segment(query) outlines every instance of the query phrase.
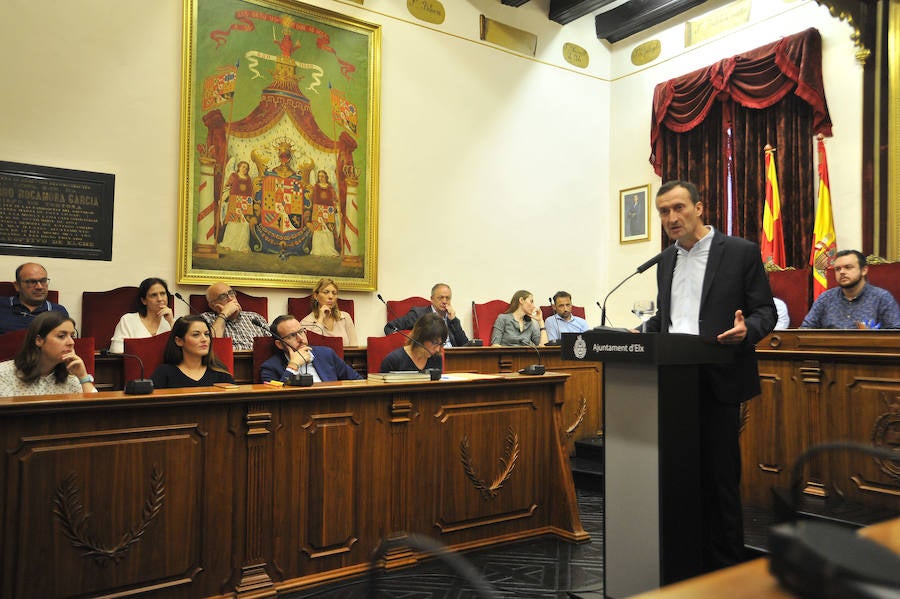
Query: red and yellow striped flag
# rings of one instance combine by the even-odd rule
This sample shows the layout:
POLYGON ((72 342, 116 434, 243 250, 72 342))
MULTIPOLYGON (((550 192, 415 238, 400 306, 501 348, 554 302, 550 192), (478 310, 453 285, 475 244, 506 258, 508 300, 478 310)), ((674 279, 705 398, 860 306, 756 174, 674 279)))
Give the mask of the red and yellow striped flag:
POLYGON ((814 299, 827 289, 826 269, 832 265, 836 251, 836 236, 834 227, 829 178, 825 147, 821 134, 818 139, 818 154, 819 158, 818 169, 820 178, 812 244, 812 249, 809 263, 813 268, 813 291, 814 299))
POLYGON ((775 150, 768 143, 765 148, 766 180, 766 192, 761 242, 761 254, 763 263, 772 263, 782 268, 786 267, 785 248, 784 244, 780 196, 777 178, 776 167, 773 154, 775 150))

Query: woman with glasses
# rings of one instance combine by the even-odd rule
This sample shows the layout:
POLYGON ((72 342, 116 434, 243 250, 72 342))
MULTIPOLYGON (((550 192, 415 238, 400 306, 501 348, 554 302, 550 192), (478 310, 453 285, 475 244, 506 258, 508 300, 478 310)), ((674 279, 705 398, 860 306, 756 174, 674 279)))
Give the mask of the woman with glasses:
POLYGON ((110 353, 122 353, 124 349, 124 338, 145 338, 170 331, 174 320, 173 312, 169 307, 169 292, 166 282, 159 278, 151 277, 142 281, 138 290, 138 295, 141 305, 137 312, 124 314, 120 319, 113 334, 110 345, 110 353))
POLYGON ((311 298, 312 312, 304 317, 299 323, 312 331, 328 337, 341 337, 345 346, 357 346, 358 342, 354 322, 346 312, 341 312, 337 304, 338 294, 338 288, 335 282, 329 278, 321 278, 314 288, 311 298))
POLYGON ((433 312, 422 316, 415 324, 405 345, 389 353, 381 363, 380 372, 405 371, 421 371, 427 369, 436 369, 442 372, 442 350, 448 335, 448 330, 444 319, 433 312))
POLYGON ((74 321, 62 312, 50 311, 38 315, 28 327, 22 347, 13 359, 0 363, 0 396, 37 395, 46 395, 89 392, 96 392, 92 376, 88 374, 84 362, 74 351, 76 331, 74 321))
POLYGON ((222 362, 215 357, 212 348, 212 335, 209 324, 198 314, 178 318, 174 324, 164 352, 163 363, 154 371, 152 378, 155 388, 171 388, 211 386, 217 383, 234 383, 233 377, 222 362))

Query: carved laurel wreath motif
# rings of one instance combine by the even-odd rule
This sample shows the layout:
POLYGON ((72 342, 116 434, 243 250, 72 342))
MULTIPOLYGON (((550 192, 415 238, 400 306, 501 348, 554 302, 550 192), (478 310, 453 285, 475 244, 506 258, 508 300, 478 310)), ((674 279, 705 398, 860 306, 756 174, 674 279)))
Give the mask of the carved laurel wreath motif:
POLYGON ((479 492, 484 500, 488 500, 498 495, 502 487, 511 475, 519 455, 519 446, 518 435, 513 432, 512 428, 508 426, 504 454, 498 461, 501 467, 501 471, 489 486, 485 480, 480 479, 475 472, 471 459, 470 442, 468 436, 464 435, 460 445, 460 455, 465 474, 479 492))
POLYGON ((70 473, 60 484, 56 491, 54 513, 60 521, 64 533, 75 548, 82 551, 81 556, 92 559, 101 566, 111 561, 118 563, 124 556, 130 546, 139 541, 151 522, 155 518, 162 508, 165 496, 165 479, 163 474, 154 467, 151 476, 150 492, 144 504, 140 523, 131 530, 124 532, 114 547, 103 547, 88 534, 87 527, 91 513, 86 513, 80 497, 81 491, 77 483, 77 476, 75 472, 70 473))
POLYGON ((580 399, 580 403, 579 412, 573 424, 572 424, 566 429, 565 434, 566 438, 571 438, 577 429, 582 423, 586 415, 587 409, 587 403, 583 394, 580 399))

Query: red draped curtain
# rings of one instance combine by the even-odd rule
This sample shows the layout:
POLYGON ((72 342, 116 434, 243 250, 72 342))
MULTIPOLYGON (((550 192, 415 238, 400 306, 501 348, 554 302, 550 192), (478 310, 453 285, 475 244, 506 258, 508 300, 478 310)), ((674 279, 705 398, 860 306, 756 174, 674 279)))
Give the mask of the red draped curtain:
POLYGON ((723 231, 758 241, 764 201, 765 177, 763 148, 768 143, 775 146, 788 264, 803 266, 807 259, 815 206, 813 156, 813 138, 818 132, 831 137, 831 123, 824 92, 821 65, 821 37, 815 28, 802 32, 657 85, 654 93, 650 159, 655 171, 663 180, 686 179, 696 183, 703 199, 708 223, 723 231))

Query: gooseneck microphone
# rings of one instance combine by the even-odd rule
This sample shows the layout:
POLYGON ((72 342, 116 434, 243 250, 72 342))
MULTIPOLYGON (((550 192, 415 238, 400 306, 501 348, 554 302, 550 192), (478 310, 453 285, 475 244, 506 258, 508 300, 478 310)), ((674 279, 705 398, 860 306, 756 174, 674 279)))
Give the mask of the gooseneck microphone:
POLYGON ((187 306, 189 311, 189 314, 196 315, 198 314, 187 300, 184 299, 180 292, 174 292, 173 295, 187 306))
POLYGON ((528 342, 528 346, 535 350, 538 357, 538 364, 532 364, 518 371, 520 374, 527 375, 541 375, 545 374, 545 368, 542 362, 542 356, 537 346, 533 342, 528 342))
POLYGON ((482 339, 478 338, 479 330, 479 323, 477 313, 475 306, 475 302, 474 300, 471 302, 473 318, 474 332, 475 337, 468 342, 467 345, 472 346, 478 347, 482 347, 484 343, 482 339))
POLYGON ((132 380, 126 382, 124 389, 124 394, 150 394, 154 392, 154 387, 152 379, 145 379, 144 365, 142 359, 137 354, 121 353, 113 354, 107 349, 103 349, 99 352, 101 357, 106 357, 110 355, 119 356, 136 360, 140 366, 140 378, 132 380))
POLYGON ((606 326, 606 303, 610 295, 618 289, 631 278, 637 274, 641 274, 661 261, 662 257, 662 253, 659 253, 649 260, 637 267, 636 271, 629 275, 611 290, 606 296, 601 307, 601 327, 606 326))

